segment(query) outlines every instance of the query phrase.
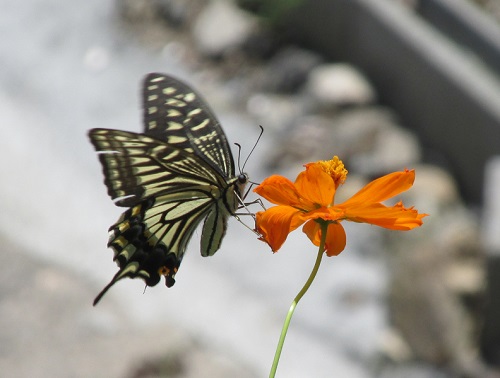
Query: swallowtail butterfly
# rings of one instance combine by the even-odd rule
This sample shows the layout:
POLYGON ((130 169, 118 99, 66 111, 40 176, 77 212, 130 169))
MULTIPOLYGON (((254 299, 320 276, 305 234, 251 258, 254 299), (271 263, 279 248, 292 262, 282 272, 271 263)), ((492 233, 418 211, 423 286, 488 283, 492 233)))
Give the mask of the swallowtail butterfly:
POLYGON ((119 270, 94 300, 94 306, 112 285, 123 278, 142 278, 148 286, 155 286, 165 275, 166 286, 171 287, 193 232, 201 221, 205 219, 201 236, 201 256, 211 256, 219 249, 226 230, 228 217, 234 215, 240 203, 248 177, 245 173, 235 174, 234 161, 225 135, 218 121, 199 94, 182 82, 164 74, 153 73, 146 76, 143 88, 143 99, 144 133, 135 133, 106 129, 93 129, 89 131, 89 137, 98 154, 102 167, 109 196, 114 200, 116 205, 129 208, 110 229, 108 247, 112 247, 119 270))

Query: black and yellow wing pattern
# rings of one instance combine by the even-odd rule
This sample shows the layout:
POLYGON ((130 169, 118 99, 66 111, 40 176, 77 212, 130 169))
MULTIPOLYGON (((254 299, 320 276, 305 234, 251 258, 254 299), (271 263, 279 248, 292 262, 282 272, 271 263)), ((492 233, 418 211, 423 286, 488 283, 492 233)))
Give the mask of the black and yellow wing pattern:
POLYGON ((201 255, 210 257, 218 250, 226 230, 228 217, 235 214, 243 194, 244 187, 248 180, 247 174, 235 175, 234 161, 225 135, 219 123, 199 94, 185 84, 167 75, 153 73, 146 76, 143 87, 144 129, 142 134, 106 129, 93 129, 89 131, 89 137, 97 152, 102 166, 108 193, 116 205, 129 208, 110 229, 108 247, 112 247, 119 270, 109 283, 94 300, 95 306, 109 288, 122 278, 142 278, 148 286, 155 286, 164 275, 167 287, 172 286, 189 241, 196 227, 205 219, 201 237, 201 255))

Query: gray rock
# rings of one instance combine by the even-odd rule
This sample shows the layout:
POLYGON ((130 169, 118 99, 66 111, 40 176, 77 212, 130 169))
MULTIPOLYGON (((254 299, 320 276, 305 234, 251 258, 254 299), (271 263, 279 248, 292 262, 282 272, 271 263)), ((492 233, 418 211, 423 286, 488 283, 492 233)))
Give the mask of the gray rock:
POLYGON ((379 378, 445 378, 457 378, 450 374, 436 368, 436 367, 421 363, 409 363, 395 366, 391 366, 384 369, 378 377, 379 378))
POLYGON ((398 233, 391 242, 390 266, 392 267, 392 278, 389 291, 390 316, 394 326, 399 330, 416 358, 430 364, 445 366, 460 376, 473 377, 485 377, 489 372, 478 355, 477 336, 482 319, 478 318, 484 296, 485 278, 485 255, 476 219, 473 213, 462 205, 458 193, 456 184, 448 173, 435 167, 421 166, 416 168, 416 180, 412 189, 401 196, 405 204, 414 205, 421 212, 429 213, 422 227, 409 233, 398 233))
POLYGON ((415 182, 411 190, 403 194, 404 199, 414 204, 418 208, 424 209, 428 214, 436 214, 440 215, 457 207, 462 208, 463 204, 459 194, 457 181, 452 177, 450 173, 443 169, 436 166, 428 165, 421 165, 407 168, 416 168, 416 177, 415 182))
POLYGON ((306 111, 307 105, 301 97, 283 95, 260 93, 255 93, 249 97, 246 106, 248 113, 260 124, 267 130, 279 134, 274 138, 277 138, 276 144, 281 146, 289 139, 285 137, 289 132, 287 125, 294 124, 294 121, 301 118, 306 111))
POLYGON ((204 6, 207 1, 193 0, 116 0, 116 8, 123 25, 127 27, 140 41, 156 48, 161 48, 167 43, 171 43, 174 35, 179 39, 183 39, 178 32, 192 24, 194 19, 204 6))
POLYGON ((381 130, 373 140, 372 150, 365 154, 361 154, 353 157, 351 161, 353 167, 359 172, 369 175, 381 175, 391 171, 401 170, 407 167, 412 167, 420 161, 421 155, 419 142, 415 134, 406 129, 393 127, 395 128, 381 130))
POLYGON ((180 27, 192 22, 193 18, 200 10, 204 6, 207 1, 193 0, 117 0, 117 7, 122 18, 128 22, 141 23, 145 26, 149 23, 161 20, 171 26, 176 27, 180 27))
POLYGON ((364 105, 373 103, 376 99, 376 92, 372 85, 361 72, 351 65, 342 63, 336 63, 334 64, 326 64, 318 66, 311 72, 307 86, 308 92, 324 106, 364 105))
POLYGON ((349 167, 359 173, 371 176, 383 175, 388 172, 413 166, 420 161, 421 153, 418 139, 412 132, 399 126, 395 117, 391 112, 385 109, 376 107, 365 107, 342 112, 334 119, 336 148, 349 162, 349 167))
POLYGON ((220 56, 234 49, 241 47, 255 29, 257 24, 256 18, 236 7, 233 2, 226 0, 212 0, 202 11, 197 18, 193 26, 192 34, 194 41, 201 53, 210 56, 220 56))
POLYGON ((265 72, 262 79, 261 85, 261 89, 265 91, 278 92, 294 92, 304 85, 310 72, 321 63, 322 58, 313 52, 296 47, 290 46, 279 51, 275 56, 271 58, 265 68, 265 72))
POLYGON ((398 126, 394 116, 391 112, 385 109, 376 107, 365 107, 348 109, 330 117, 317 115, 302 116, 291 119, 291 126, 282 131, 273 153, 270 157, 269 167, 278 167, 315 160, 328 159, 335 155, 339 156, 347 165, 348 169, 370 176, 380 175, 394 170, 398 170, 415 165, 420 160, 420 150, 418 142, 413 133, 398 126))
POLYGON ((484 194, 483 237, 488 248, 488 252, 496 257, 500 256, 500 192, 498 188, 500 187, 500 156, 497 156, 489 161, 485 168, 485 181, 484 185, 485 189, 484 194))
POLYGON ((332 142, 331 133, 331 119, 319 116, 301 116, 292 121, 291 126, 282 131, 275 136, 276 142, 269 154, 267 169, 273 171, 287 169, 293 167, 300 167, 301 165, 310 161, 330 159, 336 153, 334 149, 329 148, 332 142))

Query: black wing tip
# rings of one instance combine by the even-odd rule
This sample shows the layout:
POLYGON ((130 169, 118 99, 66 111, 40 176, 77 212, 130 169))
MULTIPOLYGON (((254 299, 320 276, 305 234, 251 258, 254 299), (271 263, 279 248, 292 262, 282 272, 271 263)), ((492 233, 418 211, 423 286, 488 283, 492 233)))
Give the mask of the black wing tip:
POLYGON ((103 131, 109 131, 113 129, 97 128, 92 128, 87 131, 87 134, 89 137, 90 138, 94 135, 99 133, 103 131))
POLYGON ((94 128, 89 130, 88 129, 87 135, 91 143, 98 152, 99 150, 99 144, 98 144, 102 139, 104 134, 114 134, 112 133, 119 130, 117 130, 100 128, 94 128))
POLYGON ((94 141, 95 137, 96 132, 97 133, 102 129, 94 128, 87 131, 87 135, 93 145, 95 145, 94 141))
POLYGON ((167 77, 169 76, 164 73, 156 72, 151 72, 146 75, 146 78, 155 77, 167 77))
MULTIPOLYGON (((153 72, 147 74, 144 79, 144 86, 145 86, 152 81, 156 79, 164 79, 161 81, 165 82, 170 83, 177 83, 189 89, 189 91, 194 92, 194 90, 186 83, 182 80, 178 78, 168 74, 157 72, 153 72)), ((198 97, 200 97, 199 94, 198 97)))

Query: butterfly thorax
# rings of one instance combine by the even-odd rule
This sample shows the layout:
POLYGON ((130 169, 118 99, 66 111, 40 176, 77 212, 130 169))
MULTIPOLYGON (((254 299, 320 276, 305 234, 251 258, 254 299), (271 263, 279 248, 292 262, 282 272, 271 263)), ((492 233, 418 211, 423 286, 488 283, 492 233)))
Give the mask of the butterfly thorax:
POLYGON ((241 173, 231 181, 233 182, 229 189, 233 192, 227 194, 226 197, 231 198, 227 206, 230 213, 234 215, 242 203, 245 193, 245 188, 249 180, 249 176, 245 173, 241 173))

